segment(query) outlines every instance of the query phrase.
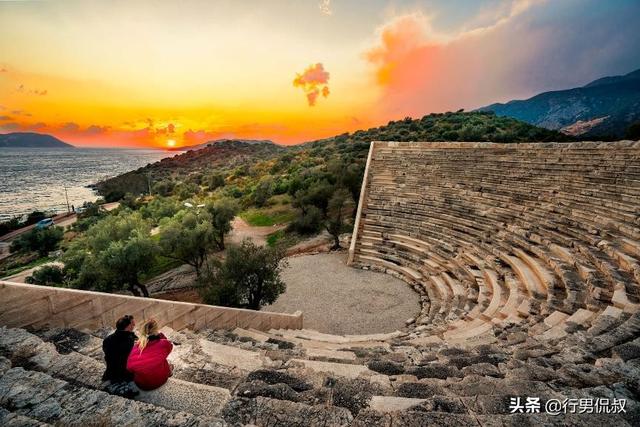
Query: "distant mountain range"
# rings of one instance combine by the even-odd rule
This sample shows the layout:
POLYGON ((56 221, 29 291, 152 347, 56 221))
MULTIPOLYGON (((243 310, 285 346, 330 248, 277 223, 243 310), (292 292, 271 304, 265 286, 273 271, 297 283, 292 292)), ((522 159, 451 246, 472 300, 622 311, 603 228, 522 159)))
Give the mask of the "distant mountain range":
POLYGON ((198 150, 217 143, 222 143, 234 141, 249 144, 261 144, 265 143, 270 144, 275 144, 270 140, 260 140, 238 139, 219 139, 217 140, 212 140, 201 144, 186 146, 169 148, 168 151, 181 151, 198 150))
POLYGON ((600 78, 582 87, 565 90, 545 92, 525 100, 514 100, 504 104, 498 103, 481 108, 480 111, 494 111, 497 115, 512 117, 540 127, 560 131, 567 134, 584 138, 609 137, 622 138, 630 125, 640 120, 640 69, 625 75, 600 78))
POLYGON ((62 141, 55 137, 50 135, 44 134, 25 132, 16 132, 14 133, 0 134, 0 148, 6 147, 17 148, 75 148, 75 147, 62 141))

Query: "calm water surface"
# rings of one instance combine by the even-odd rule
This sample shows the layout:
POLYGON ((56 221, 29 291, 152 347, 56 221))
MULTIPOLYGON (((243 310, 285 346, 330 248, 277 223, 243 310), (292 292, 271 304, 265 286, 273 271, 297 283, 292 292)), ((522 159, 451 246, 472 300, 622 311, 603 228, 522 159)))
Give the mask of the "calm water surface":
POLYGON ((73 149, 2 148, 0 149, 0 221, 36 210, 66 211, 65 190, 66 185, 70 205, 80 206, 83 202, 97 200, 97 195, 87 185, 146 165, 176 154, 175 152, 152 150, 92 149, 77 148, 73 149))

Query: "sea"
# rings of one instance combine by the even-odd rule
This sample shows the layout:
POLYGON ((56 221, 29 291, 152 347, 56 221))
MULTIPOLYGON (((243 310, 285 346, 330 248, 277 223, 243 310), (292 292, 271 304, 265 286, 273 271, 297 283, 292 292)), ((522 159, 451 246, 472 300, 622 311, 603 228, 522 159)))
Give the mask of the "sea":
POLYGON ((77 207, 88 201, 95 201, 99 196, 88 186, 101 180, 127 172, 177 154, 174 152, 158 150, 80 148, 70 149, 4 148, 0 149, 0 222, 15 217, 21 217, 35 210, 62 212, 67 212, 67 199, 70 206, 77 207))

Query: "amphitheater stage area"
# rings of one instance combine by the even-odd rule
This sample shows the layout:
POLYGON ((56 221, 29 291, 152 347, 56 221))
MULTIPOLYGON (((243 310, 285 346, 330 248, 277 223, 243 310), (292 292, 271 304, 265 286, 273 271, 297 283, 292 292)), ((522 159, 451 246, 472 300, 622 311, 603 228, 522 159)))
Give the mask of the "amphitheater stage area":
POLYGON ((262 311, 283 312, 294 312, 300 309, 304 314, 304 327, 321 332, 335 334, 368 334, 392 332, 403 329, 407 319, 414 318, 420 311, 419 295, 404 282, 392 276, 370 271, 350 268, 346 264, 346 252, 334 252, 322 254, 297 256, 288 258, 289 267, 283 272, 283 278, 287 286, 286 292, 279 297, 275 304, 264 307, 262 311))

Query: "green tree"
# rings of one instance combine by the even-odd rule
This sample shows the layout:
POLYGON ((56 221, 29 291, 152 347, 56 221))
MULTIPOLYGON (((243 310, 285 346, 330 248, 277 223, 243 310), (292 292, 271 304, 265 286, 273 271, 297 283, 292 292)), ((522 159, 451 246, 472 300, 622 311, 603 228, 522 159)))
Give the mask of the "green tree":
POLYGON ((169 196, 172 192, 174 187, 174 183, 170 180, 164 180, 157 182, 153 185, 152 189, 152 193, 156 195, 165 196, 163 197, 169 196))
POLYGON ((204 179, 204 183, 208 186, 209 191, 213 191, 216 189, 225 185, 225 180, 223 175, 219 173, 213 173, 204 179))
POLYGON ((74 240, 62 259, 65 265, 64 274, 69 277, 71 286, 83 289, 94 289, 109 292, 122 289, 127 289, 134 295, 150 296, 146 287, 140 283, 140 275, 149 271, 154 261, 157 250, 156 244, 149 235, 150 229, 149 223, 143 219, 139 212, 122 211, 117 215, 107 217, 88 229, 85 235, 74 240))
POLYGON ((240 246, 229 247, 225 261, 216 265, 201 279, 203 297, 206 303, 212 304, 236 307, 243 307, 255 310, 260 310, 261 306, 275 302, 279 295, 285 291, 286 285, 281 279, 280 274, 287 264, 284 260, 284 250, 279 247, 264 247, 256 245, 249 239, 245 239, 240 246))
POLYGON ((141 290, 143 296, 149 297, 148 291, 145 285, 141 284, 139 278, 140 274, 146 272, 152 267, 156 248, 155 243, 146 235, 138 233, 134 233, 129 239, 111 242, 106 249, 106 250, 99 254, 97 260, 99 265, 106 269, 111 280, 128 286, 128 290, 138 297, 141 290))
POLYGON ((207 204, 206 208, 210 215, 212 224, 214 231, 214 239, 219 250, 225 250, 225 235, 232 230, 232 221, 239 210, 238 204, 233 199, 221 199, 216 202, 207 204))
POLYGON ((140 209, 141 214, 144 219, 150 219, 153 224, 156 225, 164 218, 169 218, 173 216, 183 208, 177 199, 170 197, 162 197, 156 196, 140 209))
POLYGON ((107 216, 107 212, 99 205, 92 202, 88 202, 82 205, 82 212, 78 213, 77 217, 77 221, 71 226, 74 231, 86 231, 90 227, 106 216, 107 216))
POLYGON ((21 235, 13 241, 10 247, 10 252, 31 251, 37 251, 40 256, 45 256, 51 251, 56 249, 63 238, 64 232, 62 227, 48 227, 50 228, 40 229, 35 228, 28 232, 21 235))
POLYGON ((27 277, 25 280, 26 283, 39 285, 50 286, 61 285, 64 281, 64 274, 62 268, 57 265, 46 265, 34 271, 32 275, 27 277))
POLYGON ((173 190, 173 194, 177 196, 181 200, 185 200, 192 197, 200 192, 200 187, 192 182, 180 182, 175 186, 173 190))
POLYGON ((199 278, 201 272, 201 268, 206 261, 208 252, 217 247, 216 238, 211 217, 207 212, 196 212, 184 210, 179 212, 172 218, 162 222, 160 228, 159 245, 163 256, 181 261, 194 267, 199 278))
POLYGON ((311 234, 319 231, 322 225, 323 215, 322 211, 315 206, 311 205, 305 207, 291 223, 289 228, 301 234, 311 234))
POLYGON ((259 207, 263 207, 267 201, 273 194, 273 179, 269 176, 262 178, 258 183, 253 191, 252 195, 253 201, 255 206, 259 207))
POLYGON ((354 208, 354 203, 350 193, 345 188, 338 188, 333 194, 329 201, 325 221, 325 229, 331 234, 334 239, 332 250, 340 249, 339 235, 349 230, 347 222, 351 219, 354 208))
POLYGON ((137 198, 134 194, 130 193, 126 193, 120 202, 120 206, 123 207, 133 210, 137 210, 140 205, 140 204, 137 198))

